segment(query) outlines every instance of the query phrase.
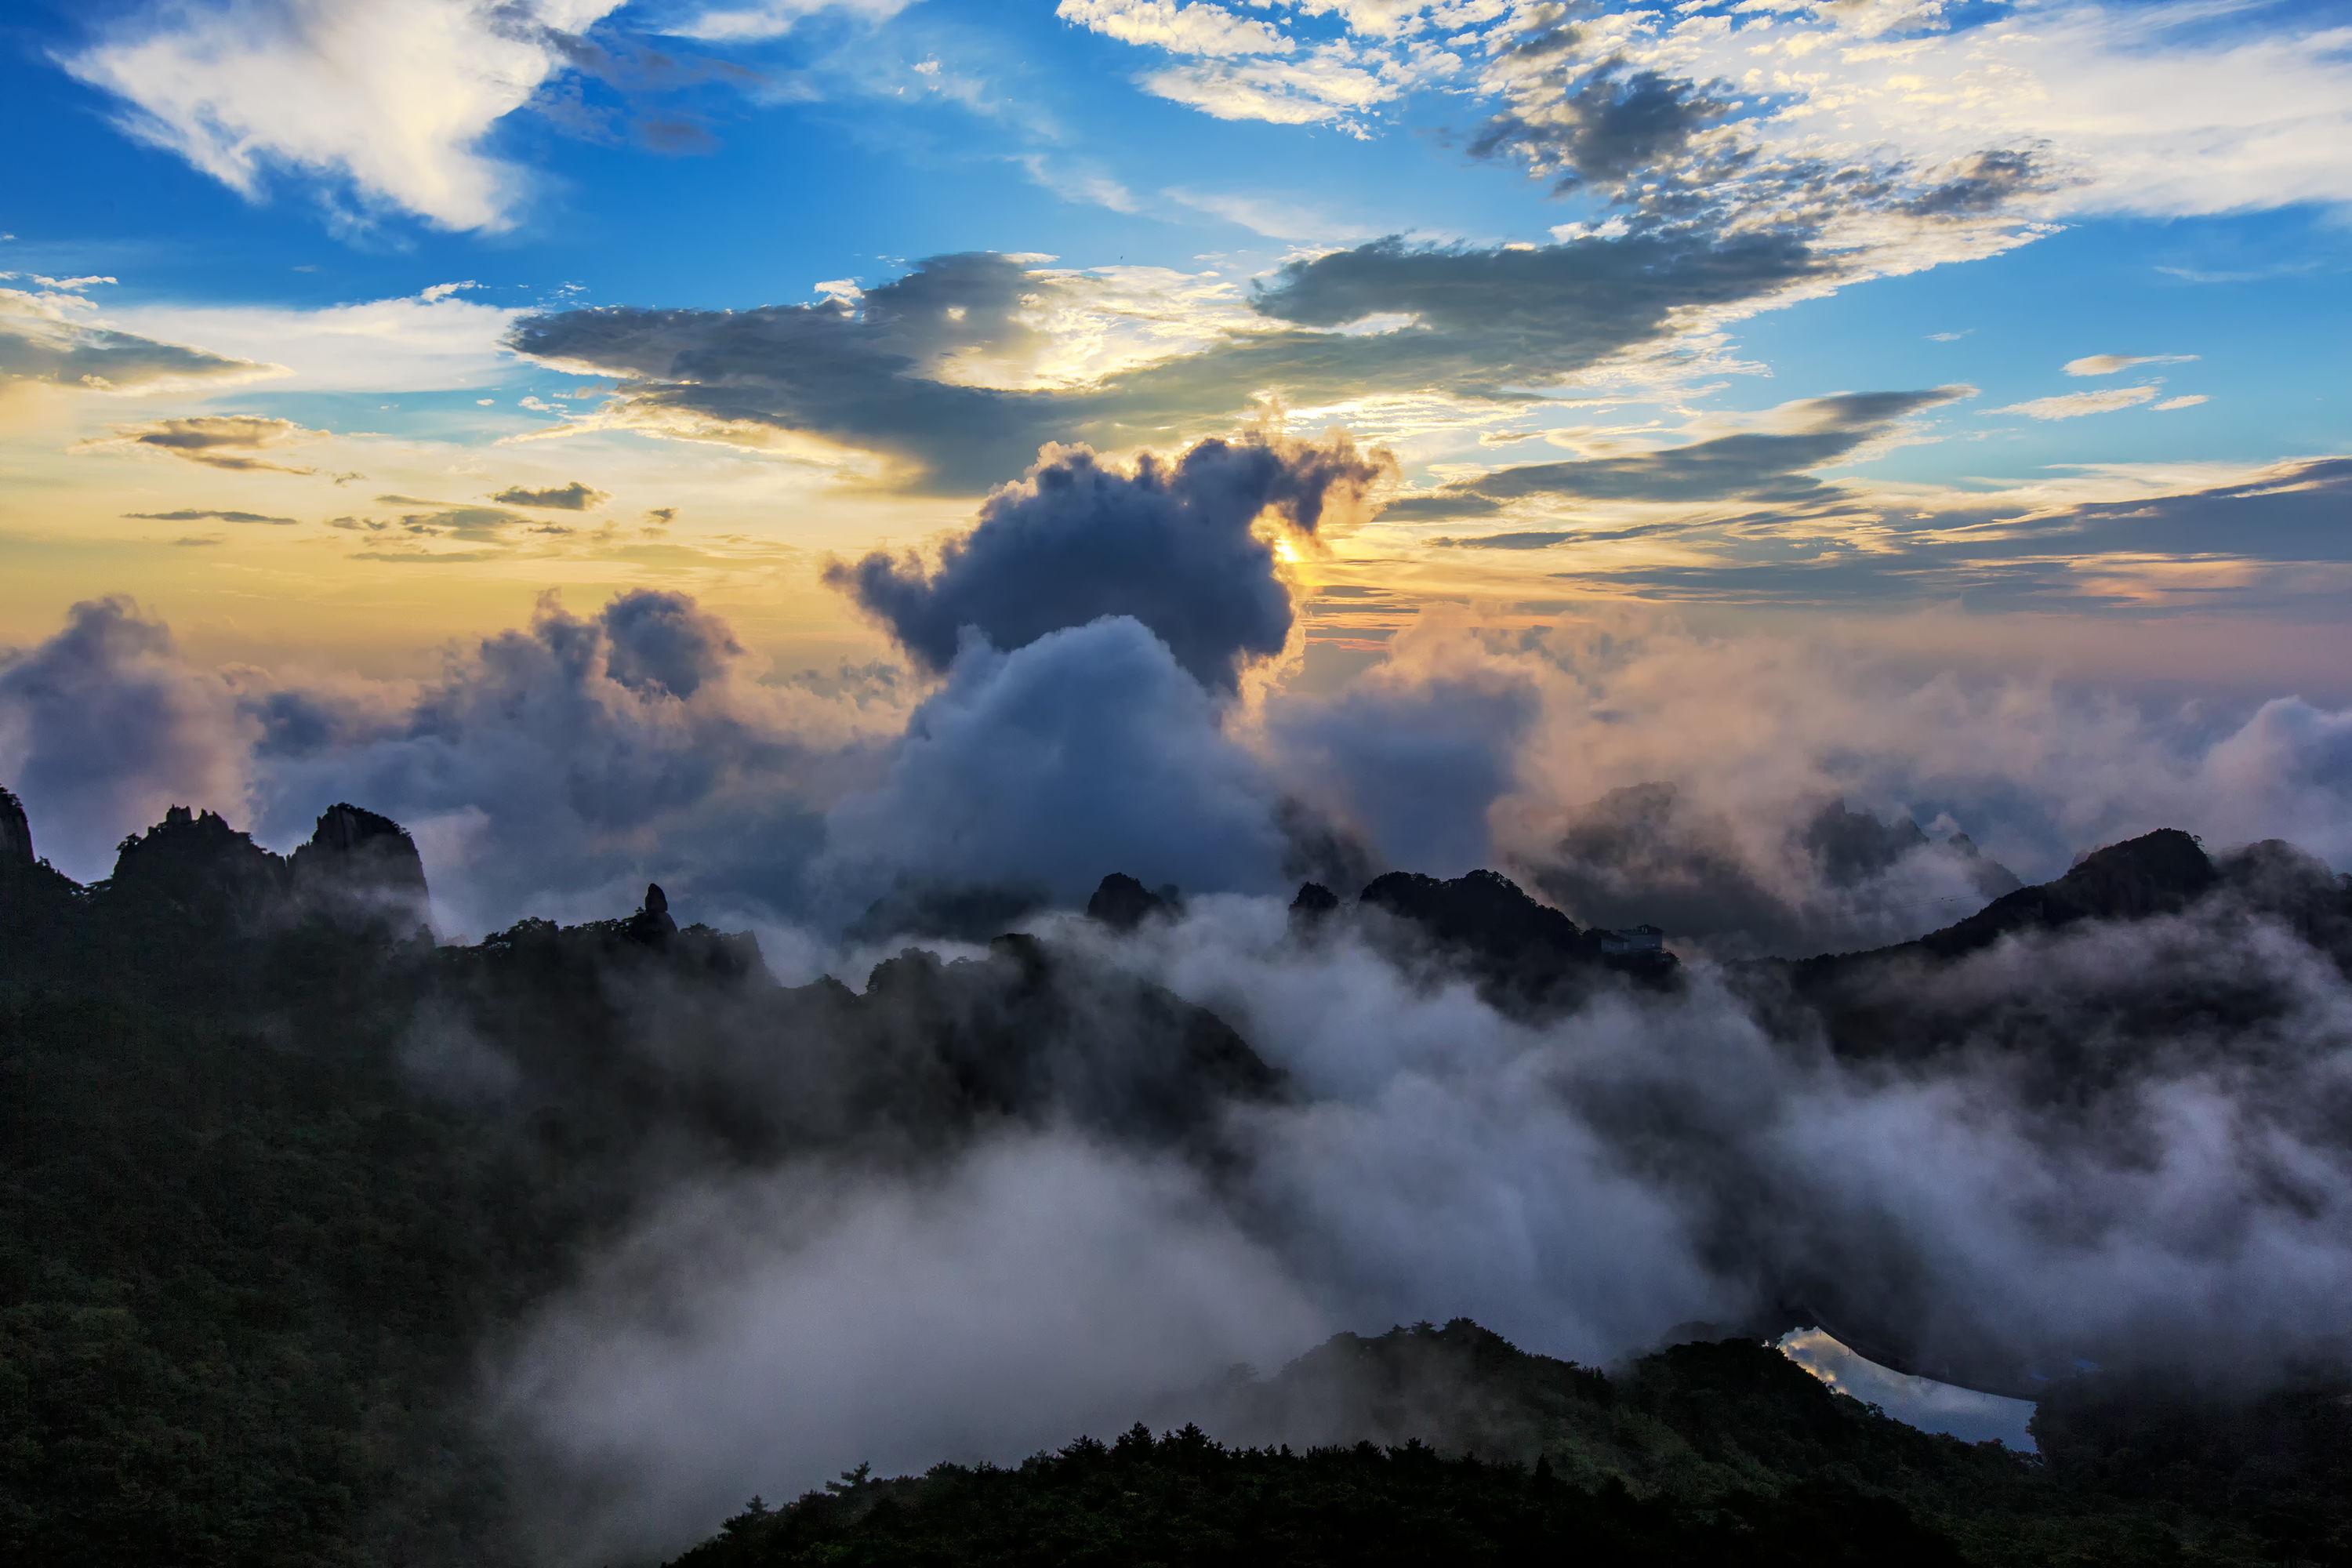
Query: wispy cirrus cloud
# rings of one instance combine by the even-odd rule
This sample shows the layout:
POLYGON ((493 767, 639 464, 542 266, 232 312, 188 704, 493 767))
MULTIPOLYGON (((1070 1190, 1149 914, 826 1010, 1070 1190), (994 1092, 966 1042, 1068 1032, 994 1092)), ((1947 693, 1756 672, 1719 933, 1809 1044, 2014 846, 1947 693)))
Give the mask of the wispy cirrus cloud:
POLYGON ((2053 395, 2027 400, 1984 411, 1988 416, 2016 415, 2043 422, 2072 419, 2109 413, 2149 404, 2160 395, 2160 385, 2152 384, 2053 395))
POLYGON ((2096 354, 2071 360, 2063 366, 2063 373, 2072 377, 2093 377, 2109 375, 2144 365, 2195 363, 2200 356, 2192 354, 2132 355, 2112 354, 2096 354))

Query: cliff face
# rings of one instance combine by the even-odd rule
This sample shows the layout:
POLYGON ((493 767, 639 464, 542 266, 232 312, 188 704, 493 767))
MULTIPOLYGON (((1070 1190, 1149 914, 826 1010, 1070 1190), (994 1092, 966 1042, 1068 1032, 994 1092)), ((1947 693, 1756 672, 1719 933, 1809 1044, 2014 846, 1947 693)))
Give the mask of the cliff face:
POLYGON ((19 868, 28 868, 36 863, 28 821, 20 801, 5 787, 0 787, 0 876, 19 868))
POLYGON ((296 848, 287 863, 294 896, 310 910, 336 918, 384 921, 408 930, 428 921, 429 894, 420 855, 411 836, 389 817, 340 802, 319 816, 310 839, 296 848))

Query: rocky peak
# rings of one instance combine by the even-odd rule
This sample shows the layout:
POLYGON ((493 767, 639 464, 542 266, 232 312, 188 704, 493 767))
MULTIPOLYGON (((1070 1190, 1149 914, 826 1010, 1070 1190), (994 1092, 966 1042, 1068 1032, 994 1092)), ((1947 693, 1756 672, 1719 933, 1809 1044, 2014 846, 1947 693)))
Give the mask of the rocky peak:
POLYGON ((338 803, 318 816, 311 837, 292 853, 289 866, 296 892, 305 902, 330 914, 358 914, 412 926, 425 921, 429 909, 429 894, 421 858, 412 837, 392 819, 346 803, 338 803))
POLYGON ((157 907, 174 906, 212 918, 223 915, 249 918, 266 909, 284 891, 286 863, 210 810, 197 812, 177 804, 168 808, 161 824, 122 841, 109 888, 110 895, 157 907))
POLYGON ((628 921, 628 933, 633 939, 652 945, 665 945, 677 935, 678 928, 669 910, 666 895, 658 884, 648 883, 642 907, 628 921))
POLYGON ((36 863, 28 819, 19 799, 6 788, 0 786, 0 875, 16 868, 28 868, 36 863))
POLYGON ((1114 871, 1104 878, 1087 905, 1086 915, 1120 931, 1131 931, 1148 919, 1174 911, 1178 901, 1172 886, 1153 892, 1134 877, 1114 871))

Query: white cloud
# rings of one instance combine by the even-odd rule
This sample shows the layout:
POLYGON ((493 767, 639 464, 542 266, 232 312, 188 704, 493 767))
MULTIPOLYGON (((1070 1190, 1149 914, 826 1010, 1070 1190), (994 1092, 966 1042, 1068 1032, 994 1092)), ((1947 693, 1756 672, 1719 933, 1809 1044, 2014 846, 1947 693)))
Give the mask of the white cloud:
POLYGON ((198 4, 146 6, 111 26, 98 44, 61 61, 78 78, 125 101, 118 122, 126 132, 174 153, 249 198, 259 198, 265 174, 275 167, 349 184, 364 204, 409 212, 441 228, 490 230, 509 226, 523 190, 522 172, 483 150, 493 124, 525 103, 565 63, 554 34, 578 33, 615 9, 623 0, 212 0, 198 4))
POLYGON ((145 336, 203 345, 210 351, 287 367, 272 390, 409 392, 475 387, 495 383, 511 371, 515 363, 500 345, 509 326, 522 311, 474 302, 436 286, 422 295, 304 310, 265 306, 152 305, 114 313, 120 326, 145 336))
POLYGON ((2159 412, 2178 411, 2205 404, 2210 400, 2207 395, 2186 395, 2164 400, 2154 405, 2154 410, 2159 412))
POLYGON ((97 317, 95 303, 78 293, 58 289, 30 291, 0 287, 0 397, 33 389, 131 395, 236 385, 285 374, 264 354, 246 358, 197 346, 187 333, 166 328, 131 330, 115 319, 97 317))
POLYGON ((2069 361, 2063 368, 2065 374, 2075 377, 2105 376, 2142 365, 2191 363, 2200 357, 2192 354, 2141 355, 2097 354, 2069 361))
POLYGON ((2032 399, 1986 411, 1990 415, 2018 415, 2042 421, 2063 420, 2116 411, 2150 403, 2158 395, 2158 386, 2153 384, 2092 391, 2032 399))
POLYGON ((1253 120, 1288 124, 1332 123, 1398 96, 1399 86, 1370 71, 1349 64, 1335 52, 1324 51, 1302 61, 1263 59, 1205 61, 1170 67, 1146 74, 1139 83, 1152 93, 1224 120, 1253 120))
POLYGON ((1136 213, 1139 205, 1131 192, 1119 182, 1098 170, 1068 164, 1039 153, 1027 153, 1015 160, 1034 182, 1061 198, 1076 204, 1096 205, 1119 213, 1136 213))
POLYGON ((1165 199, 1273 238, 1306 244, 1347 244, 1376 237, 1378 229, 1337 219, 1288 197, 1201 191, 1173 186, 1162 193, 1165 199))
POLYGON ((2258 5, 2052 0, 1985 25, 1859 43, 1815 6, 1733 30, 1717 16, 1675 17, 1655 9, 1612 20, 1612 37, 1636 64, 1734 85, 1780 100, 1778 110, 1748 129, 1775 152, 1831 158, 1892 151, 1924 165, 1990 149, 2031 149, 2063 183, 2044 195, 2048 211, 2189 216, 2266 208, 2303 202, 2352 203, 2352 27, 2281 17, 2258 5))
POLYGON ((754 5, 710 7, 675 30, 677 36, 709 41, 756 41, 782 37, 810 17, 824 12, 839 12, 870 23, 887 20, 905 9, 911 0, 758 0, 754 5))
POLYGON ((1129 44, 1155 46, 1176 53, 1204 56, 1287 54, 1296 48, 1295 41, 1265 22, 1242 17, 1220 5, 1204 3, 1175 3, 1171 0, 1061 0, 1055 14, 1066 21, 1129 44))

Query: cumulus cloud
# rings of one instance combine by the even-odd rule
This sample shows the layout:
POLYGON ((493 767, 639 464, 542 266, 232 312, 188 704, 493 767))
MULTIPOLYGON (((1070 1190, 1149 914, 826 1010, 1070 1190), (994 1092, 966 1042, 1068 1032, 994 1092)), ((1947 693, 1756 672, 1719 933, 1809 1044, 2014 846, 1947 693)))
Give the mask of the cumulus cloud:
POLYGON ((269 471, 300 475, 315 474, 315 468, 288 465, 261 455, 323 437, 327 432, 307 428, 283 418, 242 415, 224 415, 165 418, 137 425, 116 426, 110 436, 79 443, 75 450, 131 450, 157 452, 204 466, 236 471, 269 471))
POLYGON ((879 784, 842 802, 829 816, 826 880, 866 888, 899 884, 1043 888, 1063 901, 1080 901, 1108 870, 1124 869, 1153 885, 1267 890, 1279 884, 1286 843, 1276 821, 1281 795, 1263 763, 1223 734, 1218 702, 1143 623, 1123 616, 1049 631, 1008 652, 969 641, 940 690, 915 710, 879 784))
POLYGON ((68 71, 122 102, 118 123, 127 133, 173 153, 250 199, 262 195, 265 174, 275 168, 338 182, 367 205, 406 211, 445 229, 495 230, 509 226, 524 190, 521 172, 484 149, 490 129, 565 68, 566 42, 616 8, 621 0, 215 0, 204 5, 149 5, 113 19, 93 45, 63 59, 68 71))
POLYGON ((1263 21, 1242 17, 1223 6, 1196 0, 1060 0, 1055 15, 1066 21, 1129 44, 1155 46, 1174 53, 1204 56, 1287 54, 1297 47, 1291 39, 1263 21))
POLYGON ((600 507, 612 499, 608 493, 575 480, 559 487, 533 489, 514 485, 490 497, 493 501, 505 505, 579 511, 600 507))
POLYGON ((593 890, 625 889, 655 878, 712 899, 762 899, 772 908, 796 901, 800 868, 816 844, 815 805, 828 763, 853 728, 812 702, 796 710, 793 692, 761 688, 740 670, 744 652, 726 626, 682 595, 633 589, 583 617, 546 596, 528 628, 501 633, 452 657, 445 674, 413 692, 385 691, 357 700, 291 688, 266 712, 262 826, 290 833, 325 799, 364 799, 418 831, 446 920, 456 929, 480 931, 546 901, 566 910, 593 890))
POLYGON ((253 754, 261 731, 223 674, 194 668, 181 657, 167 628, 125 598, 114 597, 77 604, 61 631, 33 648, 0 651, 0 774, 38 823, 44 850, 68 874, 89 879, 106 874, 119 839, 157 821, 175 803, 243 815, 249 807, 253 754))
POLYGON ((945 545, 936 571, 879 552, 828 569, 826 580, 848 592, 915 658, 936 669, 953 659, 967 627, 1003 650, 1019 647, 1050 632, 1112 616, 1133 616, 1170 647, 1181 666, 1202 683, 1231 690, 1244 661, 1279 653, 1293 624, 1288 591, 1276 575, 1273 546, 1255 531, 1263 518, 1309 535, 1334 511, 1357 506, 1385 467, 1383 454, 1360 455, 1340 437, 1326 445, 1204 441, 1171 463, 1145 454, 1130 475, 1109 467, 1084 449, 1053 453, 1020 483, 1002 488, 984 503, 976 527, 945 545))
POLYGON ((1358 116, 1400 95, 1398 83, 1349 62, 1342 51, 1323 50, 1300 59, 1267 58, 1203 59, 1169 66, 1144 74, 1138 81, 1146 90, 1221 120, 1258 121, 1279 124, 1332 124, 1361 133, 1358 116))

